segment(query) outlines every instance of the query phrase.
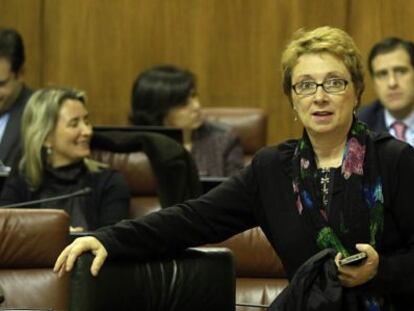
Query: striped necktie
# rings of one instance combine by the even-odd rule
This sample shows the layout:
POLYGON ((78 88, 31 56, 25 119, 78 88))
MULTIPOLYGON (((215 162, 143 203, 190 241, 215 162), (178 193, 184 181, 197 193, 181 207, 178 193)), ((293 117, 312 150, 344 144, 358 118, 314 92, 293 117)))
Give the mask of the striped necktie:
POLYGON ((400 139, 398 140, 406 141, 406 137, 405 135, 407 128, 406 124, 400 121, 395 121, 392 126, 393 130, 394 128, 396 138, 400 139))

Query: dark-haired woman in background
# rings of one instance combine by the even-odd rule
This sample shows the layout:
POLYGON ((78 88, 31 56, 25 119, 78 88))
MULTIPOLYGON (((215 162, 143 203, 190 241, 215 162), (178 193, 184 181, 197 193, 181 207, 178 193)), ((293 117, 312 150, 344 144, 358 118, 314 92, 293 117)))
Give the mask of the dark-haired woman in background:
POLYGON ((196 91, 196 84, 194 75, 190 72, 170 65, 163 65, 154 67, 141 73, 133 84, 131 106, 132 110, 130 120, 135 125, 165 126, 181 128, 183 132, 184 145, 191 153, 194 158, 201 176, 227 176, 231 175, 243 167, 243 152, 238 137, 226 125, 205 121, 202 115, 200 103, 196 91))

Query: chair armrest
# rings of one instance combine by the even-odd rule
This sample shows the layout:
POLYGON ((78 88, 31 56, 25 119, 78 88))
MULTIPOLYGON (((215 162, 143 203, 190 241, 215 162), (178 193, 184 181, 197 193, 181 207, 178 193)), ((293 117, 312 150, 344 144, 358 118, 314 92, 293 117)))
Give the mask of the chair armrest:
POLYGON ((235 272, 233 256, 230 250, 223 248, 193 248, 186 250, 172 258, 142 262, 132 259, 111 260, 105 263, 97 278, 90 275, 90 267, 93 257, 90 253, 84 254, 78 259, 71 276, 70 311, 97 310, 163 310, 198 311, 209 310, 234 311, 235 297, 235 272))

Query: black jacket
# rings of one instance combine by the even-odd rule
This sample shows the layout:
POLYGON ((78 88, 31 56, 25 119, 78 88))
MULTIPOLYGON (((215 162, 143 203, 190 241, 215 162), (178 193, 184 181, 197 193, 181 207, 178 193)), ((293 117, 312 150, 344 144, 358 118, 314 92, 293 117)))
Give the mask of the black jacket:
POLYGON ((326 249, 313 256, 300 267, 289 284, 271 305, 268 310, 273 311, 342 311, 342 287, 337 276, 337 269, 334 262, 334 258, 337 253, 331 249, 326 249))
POLYGON ((378 99, 372 103, 368 105, 363 107, 359 110, 357 115, 358 119, 366 123, 371 130, 377 132, 388 132, 385 122, 385 118, 384 113, 385 108, 378 99))
MULTIPOLYGON (((115 226, 98 231, 96 235, 104 245, 110 257, 123 256, 134 256, 144 260, 188 247, 223 241, 233 235, 258 225, 262 228, 269 241, 281 259, 287 275, 291 280, 300 266, 319 251, 308 224, 299 215, 296 208, 292 184, 292 157, 297 143, 295 139, 276 146, 263 148, 255 157, 251 165, 200 198, 156 212, 139 219, 121 222, 115 226)), ((373 288, 380 294, 389 294, 395 297, 399 296, 401 306, 410 301, 414 291, 414 214, 412 188, 414 181, 414 151, 412 147, 388 136, 377 137, 374 141, 379 159, 379 168, 383 183, 384 205, 384 232, 379 248, 380 262, 377 275, 372 281, 373 288)), ((338 187, 333 191, 332 209, 343 202, 344 188, 338 187)))
POLYGON ((184 201, 187 199, 199 196, 201 192, 201 185, 195 163, 191 156, 182 145, 163 135, 146 132, 120 131, 104 131, 94 133, 91 143, 91 148, 94 149, 108 150, 114 152, 131 152, 142 151, 147 154, 156 178, 158 187, 158 196, 162 207, 167 207, 184 201))
POLYGON ((70 224, 75 227, 79 226, 83 227, 88 231, 95 230, 100 227, 110 225, 128 217, 130 196, 128 186, 120 173, 109 169, 104 169, 94 172, 85 169, 73 178, 62 178, 64 177, 44 173, 44 179, 41 187, 36 191, 31 191, 24 177, 17 173, 7 179, 3 188, 0 199, 0 206, 58 196, 59 195, 68 194, 86 187, 91 188, 91 193, 86 195, 58 201, 51 202, 46 205, 31 205, 27 208, 52 208, 63 209, 67 211, 71 217, 70 224), (75 210, 66 208, 76 206, 75 210), (81 219, 82 223, 77 222, 81 219))
POLYGON ((9 112, 10 116, 4 132, 3 137, 0 143, 0 159, 6 166, 15 167, 19 158, 21 150, 21 140, 20 136, 21 120, 23 112, 27 102, 32 94, 32 90, 24 86, 23 87, 16 101, 11 108, 9 112))

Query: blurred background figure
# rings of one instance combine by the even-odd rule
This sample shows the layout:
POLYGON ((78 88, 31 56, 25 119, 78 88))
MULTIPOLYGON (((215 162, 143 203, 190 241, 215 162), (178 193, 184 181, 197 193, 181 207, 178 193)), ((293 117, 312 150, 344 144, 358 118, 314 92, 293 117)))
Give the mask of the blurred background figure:
POLYGON ((362 121, 366 122, 371 129, 378 132, 385 131, 399 139, 405 141, 414 147, 414 43, 395 37, 391 37, 383 40, 374 45, 369 55, 368 62, 368 68, 374 83, 375 89, 378 99, 368 106, 361 109, 358 116, 362 121))
POLYGON ((139 74, 133 85, 132 91, 131 110, 130 120, 132 124, 137 125, 164 126, 182 128, 184 146, 190 151, 196 162, 200 176, 229 176, 236 172, 243 167, 243 151, 238 137, 233 133, 229 127, 223 124, 208 122, 203 119, 201 107, 197 92, 196 81, 192 72, 169 65, 163 65, 154 67, 139 74))
POLYGON ((23 40, 19 33, 13 29, 9 28, 0 28, 0 160, 7 166, 12 167, 16 163, 20 149, 20 137, 21 117, 25 106, 32 92, 30 89, 25 86, 22 79, 23 71, 23 67, 25 60, 25 52, 23 40))
POLYGON ((63 200, 42 203, 28 207, 49 208, 59 208, 64 210, 70 215, 71 231, 89 231, 111 224, 128 217, 129 193, 126 183, 119 173, 105 168, 104 164, 88 159, 90 152, 90 142, 92 135, 92 128, 85 105, 85 96, 83 92, 75 90, 59 88, 50 88, 36 91, 30 99, 24 111, 22 119, 22 156, 19 166, 19 172, 8 178, 5 183, 0 200, 2 206, 15 203, 55 197, 61 195, 73 193, 80 190, 91 189, 84 195, 73 196, 63 200))

